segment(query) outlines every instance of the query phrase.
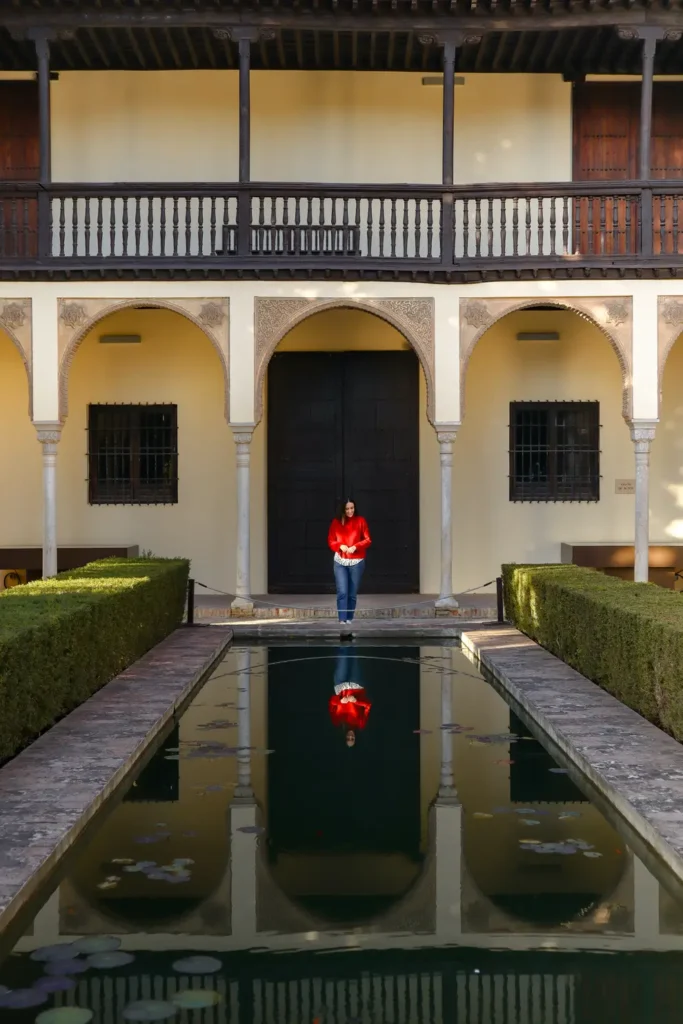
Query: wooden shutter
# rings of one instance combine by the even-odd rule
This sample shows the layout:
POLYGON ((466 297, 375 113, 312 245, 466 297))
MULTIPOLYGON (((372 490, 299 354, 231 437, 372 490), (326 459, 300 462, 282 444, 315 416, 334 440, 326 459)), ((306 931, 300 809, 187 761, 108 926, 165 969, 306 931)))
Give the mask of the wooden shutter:
MULTIPOLYGON (((683 179, 683 82, 656 82, 654 86, 651 152, 651 178, 656 179, 683 179)), ((680 210, 680 201, 676 196, 659 196, 654 197, 653 212, 653 250, 655 254, 668 253, 683 253, 683 216, 680 210)))
POLYGON ((0 81, 0 180, 37 180, 39 172, 39 124, 37 83, 33 81, 0 81))

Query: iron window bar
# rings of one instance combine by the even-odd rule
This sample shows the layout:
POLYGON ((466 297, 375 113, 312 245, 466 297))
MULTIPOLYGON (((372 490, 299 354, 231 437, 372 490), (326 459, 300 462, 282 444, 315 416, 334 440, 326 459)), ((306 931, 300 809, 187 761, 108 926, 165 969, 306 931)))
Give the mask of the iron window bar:
POLYGON ((510 402, 509 447, 509 497, 511 501, 563 502, 600 501, 599 402, 545 402, 510 402))
POLYGON ((177 405, 140 405, 106 404, 89 406, 88 419, 88 488, 90 504, 176 504, 178 499, 177 405))

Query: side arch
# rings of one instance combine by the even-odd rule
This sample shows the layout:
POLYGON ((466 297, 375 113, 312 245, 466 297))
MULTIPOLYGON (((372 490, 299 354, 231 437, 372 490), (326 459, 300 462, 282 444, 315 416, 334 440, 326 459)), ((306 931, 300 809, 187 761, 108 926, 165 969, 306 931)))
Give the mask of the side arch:
POLYGON ((313 298, 257 298, 254 309, 254 359, 254 419, 257 424, 263 417, 263 395, 266 372, 271 357, 278 345, 293 328, 312 315, 331 309, 344 308, 364 311, 384 320, 400 332, 416 353, 425 375, 427 390, 427 415, 430 423, 434 423, 434 301, 429 298, 376 299, 372 298, 313 298))
POLYGON ((32 418, 33 410, 32 350, 32 312, 30 299, 14 299, 6 302, 0 307, 0 327, 13 343, 22 359, 27 376, 29 399, 29 417, 32 418))
POLYGON ((68 413, 68 381, 70 369, 76 352, 84 339, 97 323, 112 314, 124 309, 140 307, 171 310, 190 321, 208 338, 221 360, 224 382, 224 408, 225 418, 229 423, 229 299, 211 298, 163 299, 139 298, 120 300, 104 299, 60 299, 58 303, 59 395, 59 410, 60 422, 64 421, 68 413))
POLYGON ((550 306, 575 313, 598 328, 609 342, 618 360, 622 378, 622 414, 628 422, 632 416, 632 385, 633 379, 632 346, 633 322, 631 296, 601 297, 555 297, 549 298, 536 296, 532 298, 515 299, 460 299, 460 351, 461 409, 464 413, 466 374, 468 363, 476 345, 483 335, 496 323, 510 313, 539 306, 550 306))

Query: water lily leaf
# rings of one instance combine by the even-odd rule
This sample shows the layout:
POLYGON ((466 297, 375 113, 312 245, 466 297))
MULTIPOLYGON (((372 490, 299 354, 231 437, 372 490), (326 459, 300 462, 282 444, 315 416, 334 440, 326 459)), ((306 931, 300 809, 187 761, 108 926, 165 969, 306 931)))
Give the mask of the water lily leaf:
POLYGON ((88 970, 88 965, 84 960, 76 959, 60 960, 47 963, 44 968, 45 973, 52 976, 59 975, 66 975, 81 974, 88 970))
POLYGON ((222 969, 222 962, 214 957, 197 955, 184 958, 174 962, 172 966, 176 972, 184 974, 208 974, 215 973, 222 969))
POLYGON ((174 1016, 178 1013, 178 1007, 172 1003, 158 1000, 141 1000, 128 1004, 123 1010, 122 1015, 125 1020, 136 1022, 153 1022, 166 1020, 174 1016))
POLYGON ((493 819, 493 814, 486 812, 474 812, 473 817, 477 819, 493 819))
POLYGON ((169 838, 172 834, 168 832, 158 832, 158 833, 147 835, 136 836, 133 840, 136 844, 145 845, 153 844, 169 838))
POLYGON ((55 944, 38 948, 30 954, 30 960, 37 962, 51 962, 63 959, 72 959, 76 951, 74 942, 55 944))
POLYGON ((48 1001, 48 994, 37 989, 17 989, 0 996, 0 1007, 11 1009, 26 1009, 42 1005, 48 1001))
POLYGON ((589 858, 601 858, 602 854, 597 851, 583 851, 583 856, 589 858))
POLYGON ((211 990, 193 989, 189 989, 176 993, 172 998, 173 1003, 181 1009, 186 1010, 196 1010, 208 1008, 217 1005, 221 1000, 221 996, 218 992, 211 990))
POLYGON ((167 756, 166 754, 164 759, 172 761, 177 761, 180 759, 180 755, 176 753, 173 754, 168 754, 167 756))
POLYGON ((179 866, 189 866, 194 864, 196 862, 191 858, 184 858, 180 857, 174 859, 173 864, 179 866))
POLYGON ((522 845, 536 846, 541 845, 540 840, 527 838, 519 839, 519 844, 522 845))
POLYGON ((582 815, 577 811, 567 811, 561 812, 558 816, 560 820, 572 819, 573 818, 578 818, 582 815))
POLYGON ((243 827, 238 827, 237 831, 244 833, 251 834, 260 834, 266 831, 262 826, 241 826, 243 827))
POLYGON ((568 774, 568 770, 567 769, 559 768, 551 768, 550 767, 549 772, 555 774, 564 774, 564 775, 568 774))
POLYGON ((73 943, 73 947, 76 952, 87 955, 101 953, 107 953, 115 951, 119 949, 121 945, 121 939, 113 936, 89 936, 80 939, 73 943))
POLYGON ((106 890, 116 888, 119 880, 106 880, 98 884, 97 888, 101 890, 106 890))
POLYGON ((113 858, 111 861, 112 864, 119 866, 131 865, 135 863, 132 858, 113 858))
POLYGON ((79 1007, 69 1006, 54 1008, 40 1013, 36 1019, 36 1024, 88 1024, 92 1019, 94 1015, 92 1010, 79 1007))
POLYGON ((51 977, 45 976, 38 979, 33 983, 32 987, 37 990, 46 993, 52 993, 68 991, 76 987, 77 982, 74 978, 66 976, 58 977, 51 977))
POLYGON ((90 967, 103 970, 125 966, 133 962, 135 958, 132 954, 119 950, 95 953, 88 956, 87 961, 90 967))
POLYGON ((520 819, 520 823, 526 826, 538 826, 542 823, 538 820, 534 819, 528 819, 520 819))

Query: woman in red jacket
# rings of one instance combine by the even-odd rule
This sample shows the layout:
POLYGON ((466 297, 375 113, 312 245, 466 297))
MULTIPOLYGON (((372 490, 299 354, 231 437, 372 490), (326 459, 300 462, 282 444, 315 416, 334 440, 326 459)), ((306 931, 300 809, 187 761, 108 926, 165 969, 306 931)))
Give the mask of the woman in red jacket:
POLYGON ((365 728, 371 708, 371 703, 364 687, 357 657, 353 646, 339 647, 336 659, 334 678, 334 692, 329 701, 329 713, 333 726, 342 728, 346 745, 349 749, 354 746, 356 741, 356 732, 365 728))
POLYGON ((354 500, 347 499, 342 508, 339 516, 332 521, 328 534, 328 543, 335 556, 333 566, 337 596, 337 607, 340 624, 347 625, 352 622, 356 607, 358 589, 364 571, 366 552, 371 543, 368 525, 365 519, 357 514, 354 500))

